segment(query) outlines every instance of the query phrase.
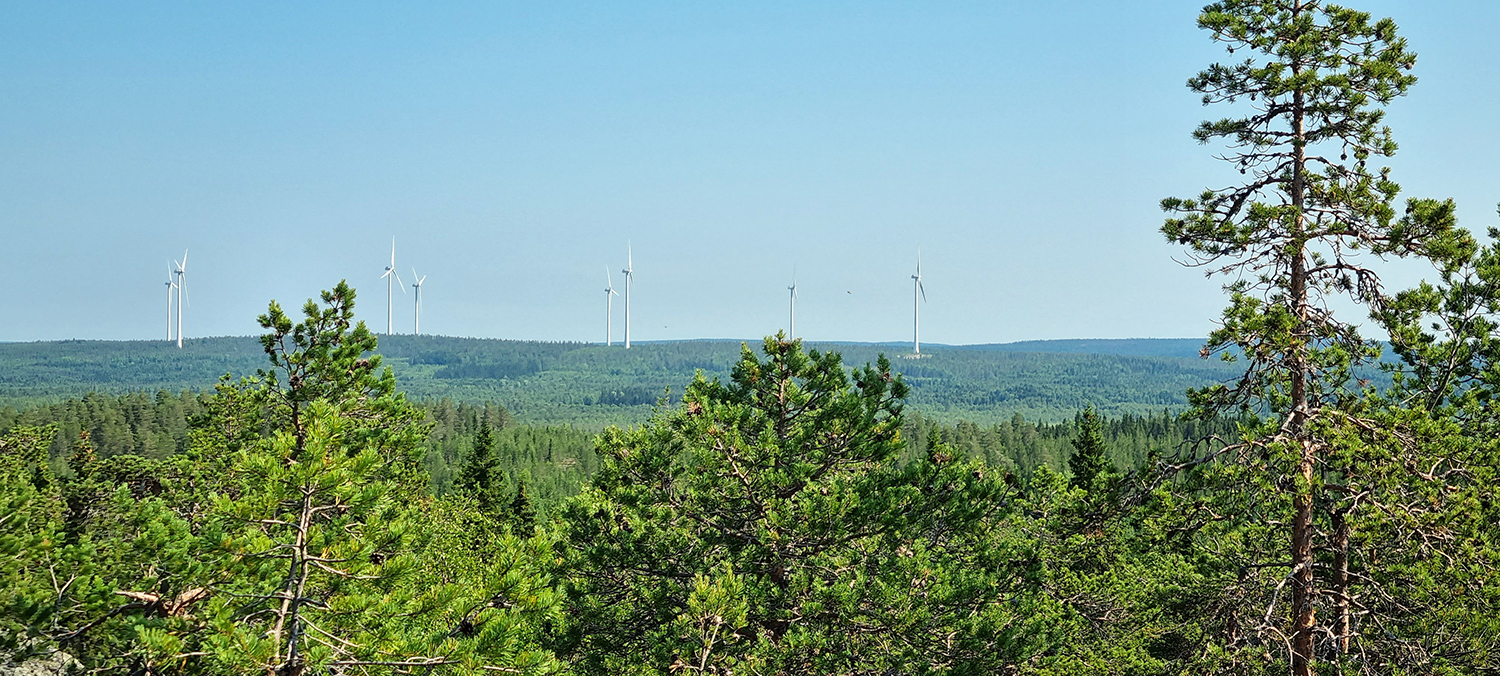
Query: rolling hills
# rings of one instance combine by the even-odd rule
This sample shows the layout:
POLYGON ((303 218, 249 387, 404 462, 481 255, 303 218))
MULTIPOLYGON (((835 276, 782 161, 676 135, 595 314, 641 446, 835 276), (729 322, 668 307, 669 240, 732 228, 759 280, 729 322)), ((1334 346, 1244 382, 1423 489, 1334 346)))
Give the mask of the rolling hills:
MULTIPOLYGON (((847 365, 862 365, 885 353, 912 386, 911 407, 934 419, 991 423, 1020 414, 1031 420, 1062 420, 1090 402, 1107 415, 1140 414, 1185 406, 1184 390, 1234 376, 1236 366, 1196 357, 1200 341, 1193 339, 1134 339, 1126 340, 1066 340, 966 346, 926 345, 921 359, 912 359, 905 344, 817 343, 810 348, 842 352, 847 365)), ((589 428, 643 421, 658 398, 675 396, 698 370, 709 376, 727 376, 743 344, 732 339, 638 343, 629 350, 592 344, 399 335, 380 337, 380 350, 407 395, 419 400, 492 401, 505 405, 520 423, 566 424, 589 428)), ((67 341, 0 344, 0 406, 23 407, 31 403, 52 402, 90 392, 207 390, 221 375, 252 375, 267 363, 256 337, 220 337, 188 340, 182 350, 164 341, 67 341)))

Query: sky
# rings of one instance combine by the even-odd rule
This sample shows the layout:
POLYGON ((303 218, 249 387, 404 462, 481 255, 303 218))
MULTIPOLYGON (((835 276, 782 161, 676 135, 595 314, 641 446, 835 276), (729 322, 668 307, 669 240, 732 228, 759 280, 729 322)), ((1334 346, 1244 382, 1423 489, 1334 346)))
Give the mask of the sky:
MULTIPOLYGON (((1184 2, 341 3, 5 3, 0 5, 0 269, 11 283, 0 297, 0 341, 164 338, 168 261, 188 253, 187 337, 258 334, 255 318, 273 298, 291 308, 345 278, 359 291, 358 316, 383 332, 387 320, 384 272, 394 237, 399 273, 424 275, 422 332, 490 338, 603 342, 607 269, 621 293, 628 246, 633 253, 632 339, 755 338, 784 329, 795 268, 798 335, 820 341, 900 341, 912 338, 912 272, 920 250, 927 301, 921 308, 923 342, 963 344, 1058 338, 1186 337, 1207 335, 1225 302, 1219 281, 1173 262, 1182 252, 1160 236, 1160 199, 1231 184, 1239 176, 1188 136, 1200 119, 1222 116, 1183 86, 1189 75, 1229 56, 1194 24, 1202 2, 1184 2)), ((1478 232, 1499 224, 1500 111, 1500 2, 1352 2, 1359 9, 1394 18, 1418 57, 1418 85, 1388 109, 1400 152, 1388 162, 1407 196, 1455 198, 1462 223, 1478 232)), ((412 293, 395 293, 395 331, 412 332, 412 293)), ((1395 265, 1387 278, 1398 285, 1421 278, 1419 267, 1395 265)), ((623 301, 615 299, 614 339, 622 337, 623 301)))

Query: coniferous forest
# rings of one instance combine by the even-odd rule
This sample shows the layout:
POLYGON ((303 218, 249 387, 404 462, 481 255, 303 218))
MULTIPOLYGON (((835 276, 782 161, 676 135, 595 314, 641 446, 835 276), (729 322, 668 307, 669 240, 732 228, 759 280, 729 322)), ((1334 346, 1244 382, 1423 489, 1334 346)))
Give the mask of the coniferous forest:
MULTIPOLYGON (((516 422, 529 425, 565 424, 598 431, 606 426, 644 423, 659 399, 680 400, 684 386, 698 371, 726 378, 738 358, 741 341, 689 341, 638 344, 628 351, 581 343, 552 343, 404 335, 381 336, 381 353, 409 398, 425 404, 447 399, 464 404, 502 403, 516 422)), ((1159 414, 1164 409, 1182 410, 1187 406, 1186 389, 1233 378, 1233 365, 1197 357, 1201 339, 1051 341, 995 346, 924 346, 922 360, 899 360, 898 367, 912 387, 911 404, 945 423, 965 420, 989 425, 1008 421, 1017 413, 1030 420, 1059 422, 1093 402, 1108 416, 1159 414)), ((115 395, 206 390, 223 374, 253 375, 265 360, 253 336, 189 339, 182 351, 163 341, 82 341, 0 344, 0 418, 42 404, 55 404, 95 392, 115 395)), ((807 347, 842 352, 850 362, 874 361, 880 354, 909 351, 910 345, 820 344, 807 347)))
MULTIPOLYGON (((1101 411, 1086 397, 1064 415, 1009 415, 976 422, 917 411, 912 387, 924 371, 774 335, 683 383, 628 383, 596 394, 590 405, 652 406, 645 422, 593 430, 529 424, 496 400, 409 397, 367 326, 355 319, 356 291, 342 281, 293 313, 269 303, 255 373, 152 395, 120 391, 33 402, 0 415, 0 667, 101 674, 1488 674, 1500 672, 1500 239, 1480 240, 1457 223, 1452 201, 1407 198, 1379 162, 1396 151, 1382 108, 1414 86, 1414 56, 1392 21, 1316 1, 1221 1, 1205 8, 1197 24, 1235 55, 1188 80, 1213 112, 1193 136, 1220 145, 1239 182, 1163 203, 1163 233, 1187 258, 1226 279, 1227 306, 1202 351, 1231 374, 1182 392, 1183 407, 1101 411), (1396 257, 1430 265, 1432 281, 1404 290, 1382 285, 1381 262, 1396 257), (1331 311, 1351 304, 1369 317, 1331 311)), ((435 367, 475 380, 541 372, 553 353, 484 364, 460 354, 435 367)))

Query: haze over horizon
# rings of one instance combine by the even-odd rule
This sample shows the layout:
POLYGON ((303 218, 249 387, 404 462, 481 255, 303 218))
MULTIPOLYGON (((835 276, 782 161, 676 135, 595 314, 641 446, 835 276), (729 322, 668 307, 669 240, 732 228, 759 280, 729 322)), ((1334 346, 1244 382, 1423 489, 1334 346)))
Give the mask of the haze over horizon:
MULTIPOLYGON (((13 285, 0 299, 0 341, 163 338, 164 267, 190 249, 187 337, 256 334, 255 318, 273 298, 290 311, 343 278, 358 289, 360 316, 377 331, 385 327, 384 267, 395 236, 398 272, 425 274, 423 332, 504 339, 602 342, 604 267, 622 291, 627 241, 635 247, 634 341, 768 335, 786 326, 786 288, 797 266, 799 335, 815 342, 909 342, 912 268, 920 246, 929 301, 922 309, 923 344, 986 344, 1057 338, 1205 335, 1225 303, 1219 281, 1173 263, 1180 250, 1161 239, 1158 201, 1234 180, 1188 133, 1208 115, 1183 81, 1212 62, 1233 59, 1192 24, 1200 2, 1084 2, 1010 8, 970 2, 920 7, 842 3, 722 7, 663 2, 625 6, 405 6, 392 3, 316 7, 11 5, 0 14, 0 150, 1 263, 13 285)), ((1500 46, 1487 34, 1500 20, 1500 4, 1363 2, 1358 9, 1394 18, 1418 57, 1416 86, 1387 110, 1400 151, 1389 163, 1406 196, 1455 197, 1462 223, 1478 233, 1495 224, 1500 133, 1490 118, 1500 102, 1500 46)), ((396 331, 411 332, 411 289, 396 294, 396 331)), ((1416 280, 1422 271, 1397 266, 1392 285, 1416 280)), ((615 300, 615 340, 622 337, 621 301, 615 300)))
MULTIPOLYGON (((943 343, 923 341, 922 348, 957 348, 997 346, 1016 346, 1033 344, 1066 343, 1121 343, 1133 341, 1203 341, 1203 338, 1173 336, 1155 337, 1136 336, 1112 338, 1092 338, 1088 337, 1022 340, 992 343, 943 343)), ((693 337, 632 341, 641 345, 701 342, 747 342, 758 341, 765 337, 702 336, 693 337)), ((0 344, 71 342, 167 342, 158 338, 126 338, 120 339, 98 338, 90 339, 70 338, 65 339, 13 340, 0 340, 0 344)), ((566 340, 551 341, 424 333, 419 337, 427 337, 469 340, 506 340, 528 342, 578 343, 585 344, 602 343, 602 341, 566 340)), ((805 340, 806 344, 819 345, 838 344, 878 346, 885 345, 910 345, 911 340, 859 341, 833 339, 805 340)), ((225 334, 223 335, 188 337, 187 341, 198 339, 245 339, 258 338, 260 334, 225 334)), ((385 337, 384 332, 376 332, 378 337, 385 337)), ((399 334, 407 337, 412 334, 399 334)))

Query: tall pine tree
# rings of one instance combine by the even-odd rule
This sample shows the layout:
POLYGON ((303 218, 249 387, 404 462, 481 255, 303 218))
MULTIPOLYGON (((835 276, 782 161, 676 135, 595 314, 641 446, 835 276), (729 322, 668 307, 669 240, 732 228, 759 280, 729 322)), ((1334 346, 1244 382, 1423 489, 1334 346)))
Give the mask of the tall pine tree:
POLYGON ((1333 295, 1379 309, 1388 299, 1374 264, 1387 257, 1442 257, 1457 236, 1449 222, 1412 213, 1399 220, 1392 205, 1399 191, 1386 169, 1371 169, 1369 161, 1394 154, 1396 145, 1383 121, 1384 108, 1416 82, 1410 71, 1416 61, 1391 21, 1316 0, 1223 0, 1205 7, 1197 23, 1244 60, 1210 66, 1187 82, 1206 104, 1228 104, 1244 115, 1203 122, 1192 135, 1201 143, 1222 142, 1229 148, 1221 157, 1247 178, 1227 188, 1206 190, 1194 199, 1163 199, 1162 208, 1171 214, 1161 229, 1169 240, 1186 246, 1193 264, 1235 280, 1225 286, 1232 299, 1203 351, 1246 361, 1246 373, 1233 384, 1194 391, 1189 397, 1201 414, 1231 413, 1246 408, 1265 415, 1267 422, 1218 456, 1237 460, 1250 473, 1232 480, 1238 486, 1285 499, 1248 512, 1286 526, 1268 531, 1280 551, 1256 551, 1249 581, 1263 586, 1242 596, 1273 607, 1244 611, 1247 622, 1268 645, 1284 645, 1293 676, 1312 675, 1318 655, 1345 655, 1349 649, 1348 592, 1317 557, 1349 544, 1347 515, 1355 497, 1342 491, 1344 469, 1333 464, 1329 427, 1345 419, 1344 403, 1358 398, 1350 369, 1378 358, 1380 348, 1328 308, 1333 295), (1278 571, 1271 579, 1257 579, 1261 571, 1278 571))

